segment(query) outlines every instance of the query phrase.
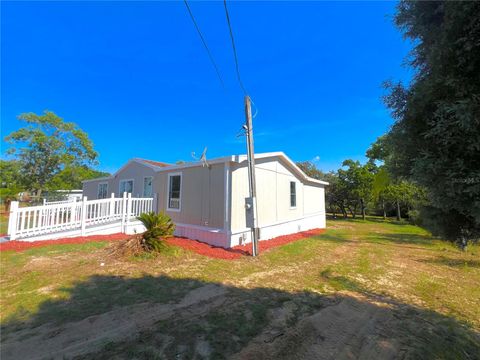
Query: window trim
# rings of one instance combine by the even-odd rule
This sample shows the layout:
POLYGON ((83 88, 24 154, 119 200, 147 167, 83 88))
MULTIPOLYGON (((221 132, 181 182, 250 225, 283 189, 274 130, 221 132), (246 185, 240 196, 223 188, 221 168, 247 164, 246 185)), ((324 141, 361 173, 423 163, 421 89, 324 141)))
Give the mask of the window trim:
POLYGON ((97 199, 104 199, 108 198, 108 182, 99 182, 97 186, 97 199), (100 186, 102 185, 107 185, 106 194, 105 192, 105 197, 101 198, 99 197, 100 193, 99 195, 100 186))
POLYGON ((297 208, 297 182, 295 181, 289 181, 289 201, 290 209, 292 209, 292 210, 297 208), (295 206, 292 206, 292 195, 296 196, 295 197, 295 206), (292 194, 292 183, 294 184, 295 192, 296 193, 292 194))
POLYGON ((151 193, 149 197, 153 197, 153 176, 144 176, 143 179, 143 186, 142 197, 144 198, 148 197, 145 194, 145 179, 150 178, 151 180, 151 193))
MULTIPOLYGON (((119 196, 121 197, 123 196, 123 192, 121 192, 121 183, 123 182, 127 182, 131 181, 132 183, 132 189, 131 193, 133 196, 134 188, 135 180, 133 179, 120 179, 119 182, 119 196)), ((128 192, 127 193, 128 195, 128 192)))
POLYGON ((168 174, 167 183, 167 190, 166 203, 167 201, 166 207, 167 211, 174 212, 181 212, 182 204, 183 183, 183 179, 182 172, 177 172, 175 173, 170 173, 168 174), (170 178, 174 176, 180 176, 180 190, 179 203, 179 207, 178 209, 174 208, 170 208, 170 178))

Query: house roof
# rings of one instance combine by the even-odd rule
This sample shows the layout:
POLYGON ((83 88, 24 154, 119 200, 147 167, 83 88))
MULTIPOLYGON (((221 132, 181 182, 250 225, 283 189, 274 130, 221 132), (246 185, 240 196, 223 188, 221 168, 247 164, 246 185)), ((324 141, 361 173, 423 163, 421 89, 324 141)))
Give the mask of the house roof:
MULTIPOLYGON (((308 176, 283 152, 270 152, 266 153, 255 153, 255 160, 273 157, 280 158, 284 160, 290 167, 294 172, 306 181, 313 183, 325 185, 329 185, 329 183, 324 181, 315 179, 308 176)), ((225 157, 216 158, 207 160, 208 164, 215 164, 228 162, 239 163, 246 162, 248 158, 244 154, 242 155, 233 155, 225 157)), ((185 168, 202 166, 205 164, 199 160, 195 162, 179 164, 172 165, 157 169, 156 172, 168 171, 185 168)))
POLYGON ((139 158, 134 158, 132 159, 131 159, 125 164, 121 167, 113 174, 109 176, 100 178, 90 179, 82 181, 82 183, 86 182, 102 180, 108 180, 114 178, 118 174, 131 163, 134 162, 141 164, 150 168, 155 171, 156 171, 160 169, 168 167, 168 168, 172 167, 172 165, 167 163, 151 160, 139 158))
MULTIPOLYGON (((112 176, 98 179, 85 180, 84 182, 107 179, 114 177, 129 164, 132 162, 140 163, 151 168, 156 172, 170 171, 173 170, 194 167, 202 166, 205 164, 201 161, 179 164, 171 164, 138 158, 135 158, 130 160, 116 172, 112 176)), ((315 179, 308 176, 283 152, 271 152, 267 153, 259 153, 255 154, 255 159, 262 159, 272 157, 282 158, 290 167, 294 172, 306 181, 324 185, 329 185, 329 183, 324 181, 315 179)), ((216 158, 207 160, 208 164, 214 164, 230 162, 237 163, 247 162, 247 155, 231 155, 231 156, 216 158)))
MULTIPOLYGON (((319 184, 325 185, 329 185, 328 182, 312 178, 305 174, 285 153, 281 152, 271 152, 267 153, 261 153, 255 154, 255 160, 264 158, 275 157, 283 159, 291 168, 298 175, 306 181, 319 184)), ((238 155, 233 157, 235 162, 240 163, 248 160, 247 155, 238 155)))
POLYGON ((159 167, 164 167, 171 166, 171 164, 166 163, 152 160, 137 158, 136 160, 152 165, 159 167))

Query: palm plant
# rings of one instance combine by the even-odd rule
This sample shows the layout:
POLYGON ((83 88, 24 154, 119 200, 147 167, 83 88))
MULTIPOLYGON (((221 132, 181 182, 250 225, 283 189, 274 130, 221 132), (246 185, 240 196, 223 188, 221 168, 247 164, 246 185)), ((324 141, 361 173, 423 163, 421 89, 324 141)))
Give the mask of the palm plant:
POLYGON ((150 213, 143 213, 138 216, 137 219, 140 220, 146 229, 142 236, 142 244, 145 249, 149 251, 160 251, 162 247, 162 240, 172 236, 175 230, 175 226, 170 217, 164 213, 148 212, 150 213))

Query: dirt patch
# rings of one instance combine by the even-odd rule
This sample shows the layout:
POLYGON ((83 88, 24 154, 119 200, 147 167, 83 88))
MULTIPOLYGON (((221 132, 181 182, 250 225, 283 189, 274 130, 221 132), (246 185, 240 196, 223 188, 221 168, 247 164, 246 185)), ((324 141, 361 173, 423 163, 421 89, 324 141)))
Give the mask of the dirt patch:
MULTIPOLYGON (((442 324, 443 320, 434 320, 421 309, 402 304, 388 298, 364 296, 349 292, 331 296, 295 295, 255 292, 246 297, 238 297, 238 289, 232 289, 216 284, 208 284, 190 291, 177 303, 154 304, 146 303, 123 307, 78 321, 56 326, 49 324, 10 333, 2 338, 1 359, 41 359, 48 358, 117 359, 138 358, 130 351, 141 343, 143 358, 193 359, 198 358, 226 358, 239 360, 296 359, 302 360, 319 359, 388 359, 425 358, 425 348, 429 352, 427 358, 438 358, 439 352, 431 346, 449 334, 453 339, 460 335, 452 332, 451 326, 442 324), (263 320, 258 323, 258 331, 248 325, 262 316, 252 299, 260 299, 269 307, 263 320), (278 296, 287 298, 283 302, 278 296)), ((475 350, 470 343, 464 350, 465 358, 472 358, 475 350)))
POLYGON ((353 230, 355 227, 351 225, 342 224, 330 223, 328 226, 329 229, 340 229, 353 230))
MULTIPOLYGON (((190 291, 178 304, 152 304, 148 303, 125 307, 107 312, 103 314, 88 317, 80 321, 72 322, 59 326, 48 324, 31 329, 20 330, 3 337, 1 351, 2 359, 45 359, 70 358, 98 350, 108 343, 120 341, 137 337, 141 331, 147 329, 159 321, 166 320, 178 312, 196 313, 206 311, 205 307, 209 308, 214 304, 219 304, 218 299, 224 296, 227 290, 220 285, 209 284, 190 291)), ((202 350, 206 350, 206 346, 202 346, 202 350)))
POLYGON ((60 266, 59 265, 63 262, 59 259, 58 259, 46 256, 33 256, 24 266, 24 270, 27 271, 37 271, 43 269, 60 266))
MULTIPOLYGON (((406 351, 402 335, 392 331, 392 323, 398 322, 390 305, 386 303, 374 304, 364 298, 352 297, 343 297, 337 302, 299 321, 296 326, 289 328, 272 324, 246 346, 241 352, 236 354, 232 359, 253 359, 257 360, 268 359, 316 359, 394 359, 401 358, 400 354, 406 351)), ((277 320, 277 325, 283 322, 277 320)))

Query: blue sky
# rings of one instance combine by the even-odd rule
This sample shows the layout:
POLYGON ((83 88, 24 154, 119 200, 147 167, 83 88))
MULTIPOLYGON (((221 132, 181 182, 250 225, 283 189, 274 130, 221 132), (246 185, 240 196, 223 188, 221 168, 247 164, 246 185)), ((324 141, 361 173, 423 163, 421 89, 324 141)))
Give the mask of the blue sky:
MULTIPOLYGON (((67 120, 75 122, 90 135, 100 156, 100 169, 114 171, 130 158, 139 157, 169 162, 180 160, 190 161, 192 150, 199 154, 207 145, 209 158, 245 152, 244 138, 235 137, 244 121, 243 94, 237 82, 231 45, 222 2, 191 2, 191 8, 218 64, 225 84, 223 89, 182 2, 32 2, 2 2, 1 23, 1 137, 23 125, 15 117, 22 112, 41 112, 47 108, 67 120)), ((324 170, 337 169, 345 158, 362 159, 369 144, 388 129, 393 121, 379 98, 384 93, 380 83, 388 79, 408 81, 412 73, 402 64, 411 47, 392 24, 396 2, 230 2, 229 7, 243 81, 258 109, 254 124, 256 152, 283 151, 296 161, 316 159, 318 167, 324 170)))

